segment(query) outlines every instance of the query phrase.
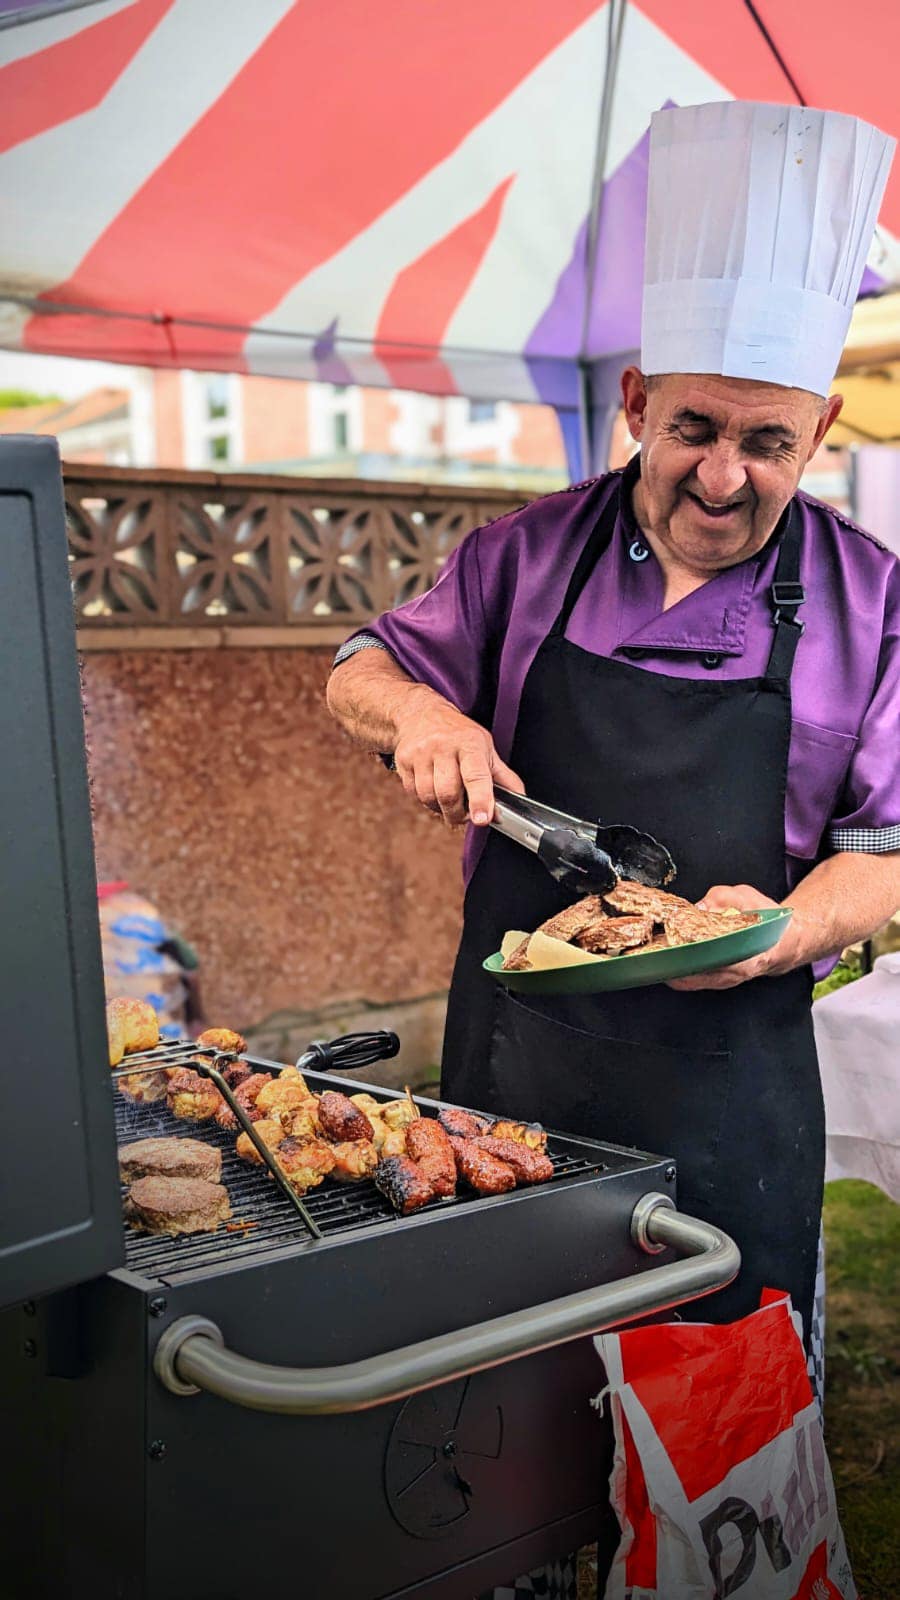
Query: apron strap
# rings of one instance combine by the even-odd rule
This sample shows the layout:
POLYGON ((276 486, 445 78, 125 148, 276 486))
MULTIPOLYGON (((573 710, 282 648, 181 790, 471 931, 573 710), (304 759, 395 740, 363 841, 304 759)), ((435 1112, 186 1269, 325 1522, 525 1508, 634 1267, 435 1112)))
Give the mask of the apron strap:
POLYGON ((800 558, 802 527, 801 513, 795 499, 791 499, 787 515, 787 526, 781 541, 774 580, 769 591, 773 617, 774 635, 765 677, 780 680, 790 680, 797 646, 806 626, 796 616, 798 608, 805 602, 806 594, 800 580, 800 558))
POLYGON ((615 480, 597 519, 583 547, 573 572, 559 613, 550 631, 550 637, 560 637, 564 635, 574 608, 591 573, 612 539, 620 509, 640 475, 640 453, 638 452, 622 471, 611 475, 615 480))

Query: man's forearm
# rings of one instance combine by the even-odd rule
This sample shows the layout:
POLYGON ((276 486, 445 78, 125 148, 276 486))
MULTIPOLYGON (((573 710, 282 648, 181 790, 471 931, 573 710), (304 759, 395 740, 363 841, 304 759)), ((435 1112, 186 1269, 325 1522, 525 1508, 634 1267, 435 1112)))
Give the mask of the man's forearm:
POLYGON ((825 958, 870 935, 893 915, 900 906, 900 853, 877 855, 858 852, 842 852, 823 861, 794 889, 785 902, 794 909, 790 933, 796 946, 791 965, 798 966, 825 958))
POLYGON ((429 698, 438 706, 449 705, 444 698, 426 686, 415 682, 385 650, 370 649, 354 654, 332 672, 327 688, 327 704, 332 715, 355 742, 367 750, 390 754, 395 750, 402 718, 414 704, 429 698))

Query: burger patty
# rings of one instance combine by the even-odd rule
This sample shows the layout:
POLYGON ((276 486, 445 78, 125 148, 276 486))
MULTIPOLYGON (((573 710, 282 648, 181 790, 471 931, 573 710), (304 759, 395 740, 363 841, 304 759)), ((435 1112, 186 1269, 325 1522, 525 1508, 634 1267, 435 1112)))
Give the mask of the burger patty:
POLYGON ((222 1157, 219 1149, 194 1139, 171 1137, 148 1137, 121 1147, 118 1154, 120 1172, 123 1182, 130 1183, 145 1177, 156 1176, 169 1178, 184 1177, 201 1179, 217 1184, 221 1178, 222 1157))
POLYGON ((182 1234, 214 1230, 232 1215, 227 1192, 223 1185, 211 1183, 201 1178, 149 1176, 138 1180, 133 1184, 125 1202, 125 1217, 136 1229, 155 1234, 182 1234))

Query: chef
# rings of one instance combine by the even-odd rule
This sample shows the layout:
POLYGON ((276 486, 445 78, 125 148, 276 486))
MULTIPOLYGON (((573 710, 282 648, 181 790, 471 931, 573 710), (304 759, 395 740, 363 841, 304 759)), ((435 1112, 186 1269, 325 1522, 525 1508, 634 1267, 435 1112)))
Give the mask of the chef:
POLYGON ((824 1117, 811 1022, 813 968, 879 926, 900 906, 900 563, 871 536, 798 489, 801 474, 842 407, 831 390, 888 173, 894 142, 855 118, 801 108, 729 102, 660 111, 652 120, 641 362, 622 374, 624 416, 640 451, 625 469, 539 500, 472 533, 451 556, 433 590, 381 618, 342 647, 329 686, 329 707, 362 746, 391 756, 408 795, 455 825, 467 818, 465 924, 450 995, 441 1087, 446 1099, 677 1157, 679 1206, 728 1230, 744 1259, 738 1282, 684 1314, 724 1322, 752 1311, 764 1286, 789 1290, 809 1335, 823 1184, 824 1117), (582 817, 634 824, 664 841, 677 863, 676 892, 713 908, 791 906, 794 914, 777 945, 761 957, 692 979, 625 993, 527 1000, 503 990, 480 969, 508 928, 531 929, 563 906, 565 896, 533 856, 489 829, 495 782, 582 817))

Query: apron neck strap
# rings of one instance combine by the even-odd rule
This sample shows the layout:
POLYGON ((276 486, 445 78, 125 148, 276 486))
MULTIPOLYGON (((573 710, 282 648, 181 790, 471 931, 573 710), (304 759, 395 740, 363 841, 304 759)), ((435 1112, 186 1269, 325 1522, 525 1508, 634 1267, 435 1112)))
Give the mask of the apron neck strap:
POLYGON ((550 637, 564 635, 574 608, 591 573, 612 539, 620 510, 628 505, 631 491, 640 474, 640 456, 638 452, 622 471, 612 474, 613 484, 600 511, 596 522, 584 545, 569 582, 562 606, 550 633, 550 637))
POLYGON ((766 677, 781 680, 790 680, 797 646, 805 625, 796 616, 798 608, 806 601, 805 591, 800 581, 800 559, 803 517, 794 497, 787 508, 785 529, 781 539, 775 575, 769 593, 774 631, 774 636, 766 670, 766 677))

